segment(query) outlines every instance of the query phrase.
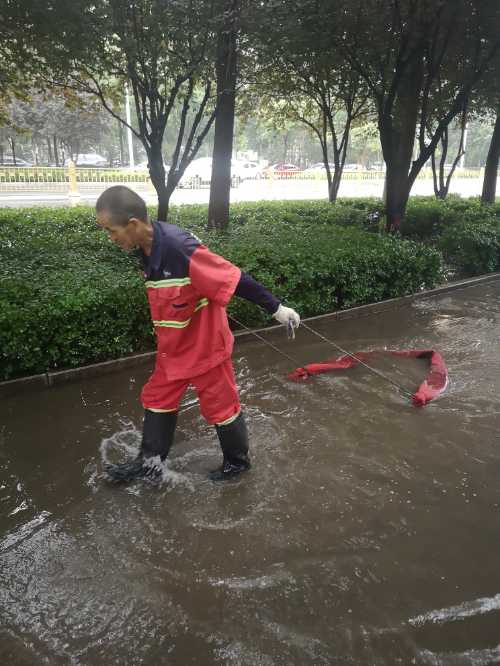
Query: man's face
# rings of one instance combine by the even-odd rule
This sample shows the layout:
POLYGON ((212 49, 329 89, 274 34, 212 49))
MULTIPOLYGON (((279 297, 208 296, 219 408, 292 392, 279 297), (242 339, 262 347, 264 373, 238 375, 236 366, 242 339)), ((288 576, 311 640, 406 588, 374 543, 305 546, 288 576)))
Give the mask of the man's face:
POLYGON ((97 224, 107 232, 109 239, 115 243, 124 250, 131 250, 137 247, 135 218, 132 218, 125 226, 113 224, 111 220, 111 214, 107 211, 104 210, 97 213, 97 224))

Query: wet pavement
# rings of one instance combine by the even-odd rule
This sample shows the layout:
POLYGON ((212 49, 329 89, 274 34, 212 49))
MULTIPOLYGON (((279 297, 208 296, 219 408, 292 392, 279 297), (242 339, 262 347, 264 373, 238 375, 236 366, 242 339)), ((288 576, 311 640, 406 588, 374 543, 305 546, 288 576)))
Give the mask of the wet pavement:
MULTIPOLYGON (((500 445, 498 393, 500 386, 500 283, 491 283, 422 300, 382 314, 338 321, 326 318, 313 322, 318 331, 350 350, 433 348, 441 352, 451 373, 447 393, 423 409, 414 408, 402 393, 362 367, 315 377, 300 385, 285 380, 291 364, 253 338, 239 339, 233 356, 252 442, 254 468, 236 484, 213 485, 205 475, 220 462, 215 433, 201 418, 193 394, 187 394, 165 483, 156 488, 141 483, 117 489, 102 480, 102 461, 120 459, 138 450, 141 416, 138 394, 151 369, 147 367, 2 400, 0 413, 0 663, 11 666, 131 664, 281 666, 423 664, 447 666, 500 663, 500 445)), ((267 333, 267 338, 303 364, 337 355, 329 346, 303 329, 291 344, 280 330, 267 333)), ((426 374, 425 361, 387 357, 377 360, 377 368, 412 391, 426 374)))

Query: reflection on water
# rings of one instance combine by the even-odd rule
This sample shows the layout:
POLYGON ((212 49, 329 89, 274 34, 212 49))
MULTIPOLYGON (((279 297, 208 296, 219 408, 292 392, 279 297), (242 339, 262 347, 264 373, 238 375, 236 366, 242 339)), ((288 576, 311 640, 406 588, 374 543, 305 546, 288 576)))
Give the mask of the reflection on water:
MULTIPOLYGON (((322 375, 299 384, 286 381, 285 374, 294 368, 259 342, 243 338, 236 346, 235 365, 250 429, 254 467, 240 482, 220 486, 208 482, 206 473, 220 462, 215 432, 201 419, 192 394, 187 395, 164 483, 155 488, 143 483, 117 489, 102 480, 102 462, 135 454, 140 443, 141 410, 137 396, 151 369, 145 368, 5 400, 0 409, 0 662, 11 665, 66 664, 227 664, 234 665, 413 664, 450 665, 500 663, 500 573, 497 554, 500 543, 500 439, 497 433, 499 377, 500 285, 491 284, 424 300, 393 312, 344 321, 318 320, 314 325, 324 335, 350 350, 435 348, 445 356, 451 379, 447 393, 424 409, 415 409, 403 393, 363 368, 322 375)), ((265 334, 303 364, 337 355, 327 344, 301 329, 294 344, 280 330, 265 334)), ((418 386, 427 368, 420 359, 379 358, 376 367, 410 390, 418 386)))

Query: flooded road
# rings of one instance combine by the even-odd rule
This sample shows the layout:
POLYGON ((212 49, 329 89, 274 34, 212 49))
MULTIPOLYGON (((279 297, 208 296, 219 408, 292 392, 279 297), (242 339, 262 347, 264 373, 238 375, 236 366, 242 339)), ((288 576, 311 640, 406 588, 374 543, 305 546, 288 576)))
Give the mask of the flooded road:
MULTIPOLYGON (((215 486, 205 476, 220 458, 215 432, 201 418, 193 395, 187 393, 165 484, 155 488, 141 483, 117 489, 102 480, 102 461, 121 459, 139 447, 142 412, 137 396, 151 369, 147 367, 4 400, 0 407, 0 663, 11 666, 131 664, 281 666, 423 664, 447 666, 500 663, 500 441, 498 392, 500 388, 500 283, 491 283, 415 302, 389 312, 345 320, 321 319, 310 325, 349 350, 432 348, 442 352, 451 378, 446 393, 423 409, 414 408, 394 387, 363 367, 317 376, 300 385, 285 380, 291 364, 258 341, 247 337, 236 342, 234 361, 251 438, 254 468, 239 482, 215 486)), ((303 364, 336 356, 329 346, 302 328, 292 344, 280 330, 267 333, 267 338, 303 364)), ((426 375, 423 361, 385 357, 376 367, 412 391, 426 375)))

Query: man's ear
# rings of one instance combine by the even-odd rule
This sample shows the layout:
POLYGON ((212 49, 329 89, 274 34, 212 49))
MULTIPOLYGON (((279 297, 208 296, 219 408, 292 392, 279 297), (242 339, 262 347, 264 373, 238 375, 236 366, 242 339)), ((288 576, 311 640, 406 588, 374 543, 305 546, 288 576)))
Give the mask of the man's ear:
POLYGON ((135 231, 138 231, 144 223, 143 222, 143 221, 138 218, 134 217, 130 217, 128 221, 128 224, 133 226, 135 231))

